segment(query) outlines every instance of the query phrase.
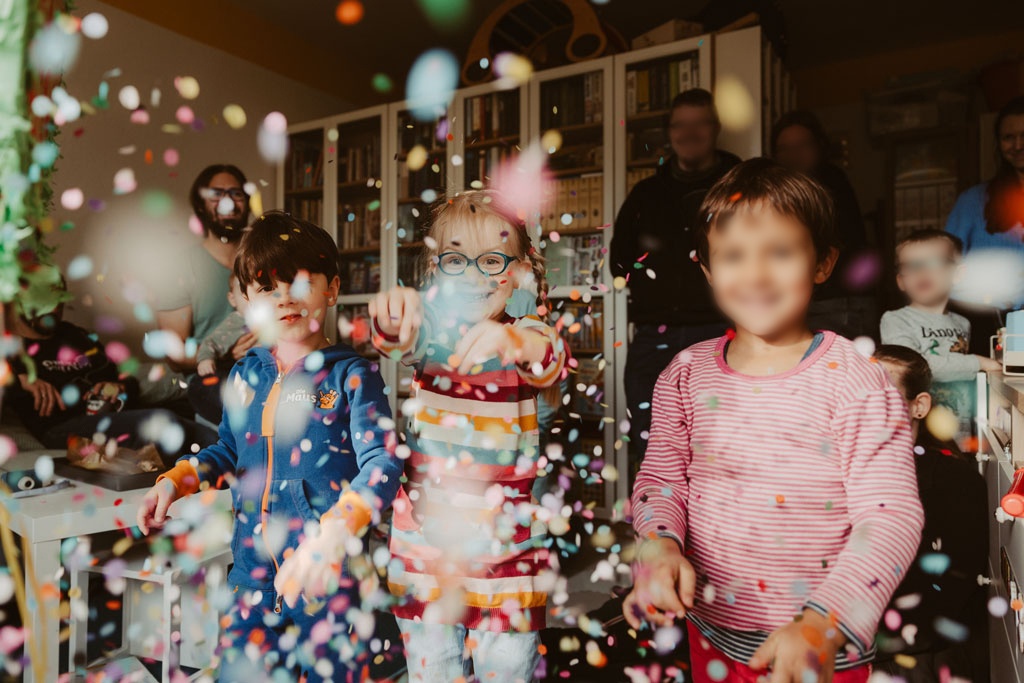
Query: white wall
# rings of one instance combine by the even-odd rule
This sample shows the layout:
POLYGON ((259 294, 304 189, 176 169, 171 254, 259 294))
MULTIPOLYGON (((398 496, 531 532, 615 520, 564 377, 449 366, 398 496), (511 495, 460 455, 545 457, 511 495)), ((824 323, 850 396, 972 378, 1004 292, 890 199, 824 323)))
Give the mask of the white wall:
POLYGON ((49 241, 58 246, 57 261, 64 267, 76 256, 86 255, 95 263, 92 276, 69 283, 76 299, 67 314, 68 319, 91 330, 99 330, 105 339, 117 337, 138 351, 142 334, 153 325, 136 319, 132 304, 152 300, 155 276, 167 262, 175 239, 188 239, 187 221, 190 211, 186 194, 196 174, 209 163, 236 163, 251 180, 263 184, 264 207, 273 208, 275 174, 273 167, 262 160, 255 145, 259 122, 271 111, 281 111, 293 123, 342 112, 351 108, 340 99, 174 33, 95 0, 79 0, 75 14, 80 17, 97 11, 109 19, 109 33, 100 40, 84 39, 77 65, 65 78, 69 93, 86 102, 96 95, 101 80, 108 81, 110 108, 63 127, 58 139, 62 152, 54 179, 55 205, 53 216, 56 226, 71 220, 75 228, 50 234, 49 241), (127 84, 136 86, 151 116, 148 125, 130 124, 128 111, 118 103, 118 91, 127 84), (187 103, 204 123, 203 131, 185 129, 179 134, 163 132, 162 125, 175 122, 176 109, 187 103), (120 168, 133 168, 139 187, 131 194, 115 196, 113 178, 120 168), (226 104, 240 104, 249 119, 243 130, 233 130, 221 120, 221 112, 226 104), (174 88, 174 78, 187 75, 197 79, 201 88, 197 100, 185 101, 174 88), (60 206, 60 195, 67 188, 82 188, 88 203, 76 212, 60 206), (168 147, 177 150, 181 160, 174 169, 164 164, 163 156, 168 147), (161 90, 159 107, 150 105, 151 89, 161 90), (125 331, 109 334, 110 321, 119 321, 125 331), (102 201, 105 207, 97 210, 88 207, 89 200, 102 201), (152 164, 144 161, 147 150, 152 152, 152 164), (159 198, 167 198, 165 210, 160 208, 159 198))

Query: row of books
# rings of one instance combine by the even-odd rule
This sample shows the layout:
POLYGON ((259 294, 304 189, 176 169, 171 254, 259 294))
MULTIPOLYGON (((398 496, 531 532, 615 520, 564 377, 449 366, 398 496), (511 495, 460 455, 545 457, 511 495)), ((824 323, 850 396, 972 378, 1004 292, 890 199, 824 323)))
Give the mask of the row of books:
POLYGON ((318 198, 314 199, 286 198, 285 211, 294 217, 313 223, 317 225, 322 225, 322 210, 323 200, 318 198))
POLYGON ((338 220, 339 231, 338 242, 339 249, 351 249, 378 246, 380 242, 381 224, 381 215, 379 203, 371 210, 371 202, 367 201, 362 203, 346 205, 339 209, 338 220))
POLYGON ((632 190, 634 186, 642 180, 656 174, 656 168, 652 167, 648 168, 640 168, 627 171, 626 188, 627 195, 632 190))
POLYGON ((307 189, 321 187, 323 182, 323 149, 309 146, 296 144, 290 155, 290 162, 288 168, 289 175, 286 184, 288 189, 307 189))
POLYGON ((379 257, 373 256, 363 256, 356 259, 346 260, 343 264, 343 276, 342 291, 346 294, 357 294, 372 293, 380 291, 381 277, 381 265, 379 257))
POLYGON ((381 174, 381 157, 379 136, 367 136, 366 143, 358 146, 352 145, 338 150, 338 182, 347 183, 363 181, 369 178, 379 178, 381 174))
POLYGON ((419 122, 407 115, 401 115, 399 122, 399 148, 403 150, 409 150, 418 145, 424 145, 428 150, 442 145, 443 135, 438 139, 439 130, 448 128, 444 121, 440 123, 428 122, 419 122))
POLYGON ((401 285, 409 287, 418 287, 422 281, 426 273, 426 263, 423 256, 423 252, 422 248, 410 247, 400 249, 399 258, 398 276, 401 285))
POLYGON ((447 159, 442 155, 429 157, 424 167, 416 171, 411 171, 405 161, 399 162, 399 172, 398 189, 400 198, 418 198, 428 189, 436 190, 439 195, 443 195, 445 183, 445 174, 447 159), (437 171, 433 170, 436 164, 437 171))
POLYGON ((604 330, 603 301, 599 298, 589 303, 559 300, 556 305, 556 309, 552 316, 553 323, 557 326, 562 337, 575 355, 599 352, 604 348, 604 330))
POLYGON ((555 181, 554 201, 540 222, 544 232, 559 231, 572 231, 596 229, 603 225, 603 174, 598 173, 576 178, 563 178, 555 181), (572 219, 567 226, 562 218, 567 213, 572 219))
POLYGON ((466 99, 466 139, 468 143, 487 140, 499 137, 519 134, 520 123, 518 91, 506 91, 466 99))
POLYGON ((591 285, 601 282, 601 271, 603 264, 603 237, 600 233, 584 235, 565 235, 557 242, 548 241, 544 250, 548 283, 552 286, 591 285))
POLYGON ((501 146, 494 146, 484 150, 470 150, 466 152, 464 161, 465 169, 465 179, 467 187, 474 180, 483 181, 491 175, 500 163, 512 156, 514 152, 513 148, 501 146))
POLYGON ((677 94, 700 86, 699 77, 699 52, 695 51, 683 58, 656 63, 646 68, 629 69, 626 73, 626 102, 627 116, 649 111, 657 111, 667 109, 677 94))
POLYGON ((542 124, 544 128, 557 128, 568 125, 598 123, 603 122, 604 92, 603 74, 599 72, 591 72, 580 76, 547 82, 542 85, 542 124))
POLYGON ((906 187, 897 182, 894 192, 894 218, 897 240, 915 230, 929 228, 942 229, 957 197, 956 180, 943 180, 932 183, 921 183, 906 187))

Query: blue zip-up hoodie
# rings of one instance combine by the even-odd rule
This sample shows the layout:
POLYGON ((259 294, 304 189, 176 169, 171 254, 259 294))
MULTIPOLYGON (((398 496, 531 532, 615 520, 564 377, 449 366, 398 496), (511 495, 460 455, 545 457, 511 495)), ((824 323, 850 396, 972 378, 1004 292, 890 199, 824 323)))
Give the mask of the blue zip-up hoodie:
POLYGON ((227 580, 233 585, 263 590, 271 589, 285 549, 297 547, 306 522, 316 522, 336 504, 342 491, 355 491, 377 516, 395 499, 404 465, 394 454, 395 438, 383 381, 377 369, 347 345, 338 344, 309 355, 284 374, 273 355, 266 348, 253 348, 233 368, 225 384, 225 409, 217 443, 178 461, 191 463, 201 481, 217 488, 231 487, 235 521, 232 543, 234 565, 227 580))

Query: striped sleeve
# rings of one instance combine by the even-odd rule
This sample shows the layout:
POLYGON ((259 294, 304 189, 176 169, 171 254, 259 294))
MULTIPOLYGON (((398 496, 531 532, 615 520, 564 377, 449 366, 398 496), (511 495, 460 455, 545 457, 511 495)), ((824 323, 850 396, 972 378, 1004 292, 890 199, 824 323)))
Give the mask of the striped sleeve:
MULTIPOLYGON (((688 495, 687 471, 691 458, 690 441, 685 396, 683 390, 688 374, 688 364, 683 353, 675 358, 659 378, 655 387, 652 408, 652 422, 646 454, 637 477, 631 500, 634 529, 642 539, 663 536, 675 539, 681 547, 685 547, 686 529, 686 503, 688 495)), ((631 438, 641 438, 638 433, 631 438)))
POLYGON ((538 333, 547 337, 549 344, 548 351, 543 360, 537 363, 517 365, 518 374, 528 384, 537 388, 549 387, 559 381, 568 356, 568 351, 564 341, 553 328, 532 315, 517 319, 512 327, 517 331, 526 331, 530 334, 538 333))
POLYGON ((906 407, 898 391, 879 377, 876 385, 841 406, 836 412, 831 425, 840 458, 851 526, 850 536, 824 581, 815 589, 806 603, 806 607, 836 620, 841 631, 863 654, 870 648, 883 610, 914 559, 921 536, 924 518, 918 494, 911 435, 906 407))

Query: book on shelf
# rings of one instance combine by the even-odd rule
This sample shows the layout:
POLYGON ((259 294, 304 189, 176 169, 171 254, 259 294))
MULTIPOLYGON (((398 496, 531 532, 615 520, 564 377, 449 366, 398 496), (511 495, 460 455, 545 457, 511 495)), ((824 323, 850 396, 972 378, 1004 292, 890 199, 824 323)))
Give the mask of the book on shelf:
POLYGON ((542 92, 542 104, 543 126, 547 128, 557 128, 570 125, 599 123, 603 122, 603 107, 604 103, 603 80, 603 72, 590 72, 577 77, 571 77, 545 83, 542 92))
POLYGON ((637 183, 644 179, 655 175, 657 171, 656 167, 650 167, 648 168, 644 168, 632 169, 627 172, 626 192, 629 193, 637 183))
POLYGON ((661 111, 670 107, 672 99, 678 94, 699 86, 699 53, 695 51, 683 55, 627 69, 625 80, 625 96, 627 116, 650 111, 661 111))
POLYGON ((344 265, 346 272, 346 294, 360 294, 379 291, 380 283, 380 256, 367 255, 359 258, 346 261, 344 265))
POLYGON ((563 178, 555 180, 553 194, 554 200, 543 215, 541 220, 542 230, 547 233, 554 231, 575 231, 600 228, 603 223, 603 173, 583 175, 577 178, 563 178), (568 225, 562 223, 563 214, 569 214, 572 219, 568 225))
POLYGON ((576 301, 562 300, 558 305, 554 318, 560 333, 573 352, 574 356, 601 353, 604 345, 604 330, 603 303, 600 299, 589 303, 576 301))
POLYGON ((287 198, 285 209, 292 216, 318 225, 322 225, 322 207, 323 201, 319 198, 312 199, 300 198, 287 198))
POLYGON ((287 169, 289 173, 288 189, 311 189, 322 186, 323 161, 323 152, 322 147, 299 143, 293 138, 294 149, 290 153, 290 163, 287 169))
POLYGON ((375 200, 369 199, 364 201, 345 205, 340 208, 338 220, 339 232, 338 243, 339 249, 354 249, 380 246, 380 225, 381 217, 379 203, 376 208, 371 209, 371 203, 375 200))
POLYGON ((340 183, 351 183, 367 180, 373 178, 380 178, 380 161, 379 138, 371 135, 364 144, 350 146, 340 149, 338 154, 339 166, 338 175, 340 183))
POLYGON ((558 242, 548 242, 544 250, 547 267, 547 278, 550 286, 592 285, 601 281, 601 273, 604 257, 602 252, 604 248, 602 234, 595 234, 562 236, 558 242))

